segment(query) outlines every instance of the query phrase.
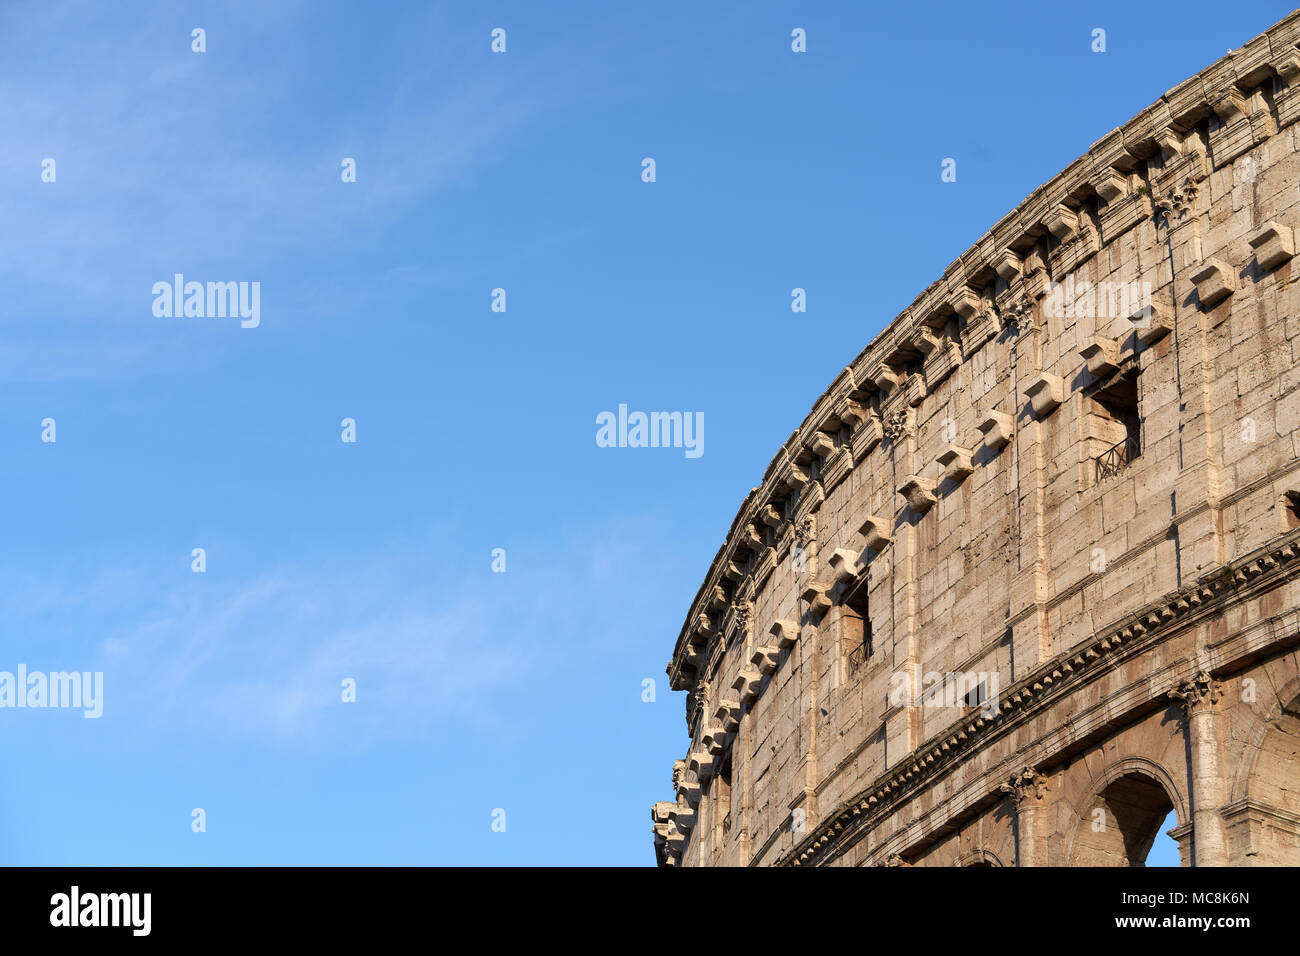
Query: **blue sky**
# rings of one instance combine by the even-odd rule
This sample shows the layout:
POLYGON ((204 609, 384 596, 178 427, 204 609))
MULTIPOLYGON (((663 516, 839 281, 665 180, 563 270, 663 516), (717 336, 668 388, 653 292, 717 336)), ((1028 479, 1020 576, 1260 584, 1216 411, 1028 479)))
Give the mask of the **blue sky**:
POLYGON ((686 610, 743 497, 834 374, 1004 212, 1160 94, 1283 17, 1286 4, 1258 2, 1232 18, 1216 6, 1002 4, 995 13, 964 5, 499 3, 283 4, 0 5, 0 323, 0 490, 7 505, 0 547, 0 669, 103 671, 104 716, 89 721, 73 710, 0 710, 0 862, 27 864, 652 864, 649 803, 670 797, 670 765, 685 749, 682 702, 662 673, 686 610), (618 407, 703 412, 705 452, 596 447, 595 417, 618 407), (178 273, 198 281, 259 281, 262 322, 154 316, 151 286, 178 273), (808 313, 790 312, 791 288, 807 289, 808 313), (792 28, 807 30, 807 54, 790 52, 792 28), (1107 52, 1090 52, 1092 28, 1107 30, 1107 52), (506 289, 507 312, 491 312, 491 289, 506 289), (341 702, 340 681, 357 680, 357 702, 341 702), (507 53, 489 51, 495 27, 506 29, 507 53), (940 182, 945 157, 957 159, 957 182, 940 182), (341 442, 341 419, 356 420, 357 442, 341 442), (356 159, 357 182, 340 181, 343 158, 356 159), (506 549, 506 573, 492 573, 492 549, 506 549), (206 53, 191 52, 193 28, 206 30, 206 53), (658 680, 657 701, 642 702, 643 679, 658 680), (207 832, 191 832, 192 809, 206 811, 207 832), (655 158, 656 182, 641 181, 642 158, 655 158), (206 549, 206 573, 190 570, 195 547, 206 549), (56 442, 40 440, 45 418, 56 420, 56 442))

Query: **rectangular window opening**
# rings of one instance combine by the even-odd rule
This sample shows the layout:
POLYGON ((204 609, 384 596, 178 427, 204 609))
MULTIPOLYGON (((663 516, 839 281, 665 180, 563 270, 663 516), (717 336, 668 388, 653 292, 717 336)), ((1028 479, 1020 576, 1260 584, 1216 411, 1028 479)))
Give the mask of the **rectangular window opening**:
POLYGON ((854 674, 867 663, 873 653, 873 636, 867 596, 867 583, 865 579, 843 600, 841 623, 844 646, 848 653, 850 675, 854 674))
POLYGON ((1100 482, 1122 471, 1142 455, 1142 423, 1139 398, 1139 370, 1130 369, 1094 391, 1087 399, 1087 440, 1095 466, 1096 481, 1100 482))

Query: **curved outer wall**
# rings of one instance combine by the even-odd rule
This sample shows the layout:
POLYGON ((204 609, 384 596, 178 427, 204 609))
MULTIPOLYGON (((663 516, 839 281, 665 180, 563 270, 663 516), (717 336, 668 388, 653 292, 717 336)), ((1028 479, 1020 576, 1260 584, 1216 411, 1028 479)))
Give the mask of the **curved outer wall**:
POLYGON ((1185 864, 1300 863, 1300 480, 1300 296, 1290 278, 1300 213, 1295 121, 1300 115, 1300 14, 1294 14, 1161 98, 1036 191, 966 252, 836 378, 745 500, 690 609, 667 669, 674 689, 687 690, 687 752, 673 769, 674 798, 652 806, 655 854, 662 865, 1097 865, 1139 863, 1169 809, 1185 864))

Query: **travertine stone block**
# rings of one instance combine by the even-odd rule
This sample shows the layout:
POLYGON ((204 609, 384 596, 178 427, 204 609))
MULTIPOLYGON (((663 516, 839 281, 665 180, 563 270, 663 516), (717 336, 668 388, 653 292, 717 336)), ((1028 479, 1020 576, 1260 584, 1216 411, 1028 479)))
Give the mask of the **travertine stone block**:
POLYGON ((1128 184, 1128 176, 1112 168, 1099 171, 1092 181, 1095 190, 1104 201, 1109 203, 1127 192, 1128 184))
POLYGON ((964 355, 968 359, 997 334, 998 328, 996 317, 992 310, 986 309, 969 319, 962 334, 964 355))
POLYGON ((691 751, 687 761, 688 769, 694 772, 701 782, 707 781, 712 775, 714 768, 714 761, 713 756, 703 749, 691 751))
POLYGON ((912 346, 923 355, 928 355, 938 347, 941 338, 933 330, 923 325, 919 325, 913 330, 910 341, 912 346))
POLYGON ((1183 150, 1184 136, 1179 132, 1171 127, 1167 127, 1156 134, 1156 141, 1165 154, 1171 157, 1180 155, 1183 150))
POLYGON ((857 428, 872 418, 874 413, 869 407, 851 399, 846 399, 839 413, 840 419, 852 428, 857 428))
POLYGON ((780 480, 783 489, 797 495, 810 482, 810 474, 806 468, 794 462, 788 462, 783 469, 780 480))
POLYGON ((741 706, 747 705, 757 698, 762 682, 762 674, 758 671, 747 667, 742 669, 732 683, 732 688, 738 692, 741 706))
POLYGON ((866 373, 877 389, 883 393, 889 393, 898 383, 900 377, 898 371, 881 362, 866 373))

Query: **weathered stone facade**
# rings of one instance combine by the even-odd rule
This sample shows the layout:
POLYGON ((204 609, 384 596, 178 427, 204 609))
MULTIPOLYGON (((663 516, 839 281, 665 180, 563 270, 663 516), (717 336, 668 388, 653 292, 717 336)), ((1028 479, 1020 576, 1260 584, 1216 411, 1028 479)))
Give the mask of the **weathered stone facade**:
POLYGON ((1139 865, 1171 808, 1185 865, 1300 864, 1300 334, 1300 293, 1290 277, 1300 212, 1300 12, 1163 96, 1031 195, 964 254, 837 377, 743 503, 688 614, 668 669, 673 688, 687 691, 688 750, 672 771, 676 800, 653 805, 655 855, 666 865, 1139 865))

